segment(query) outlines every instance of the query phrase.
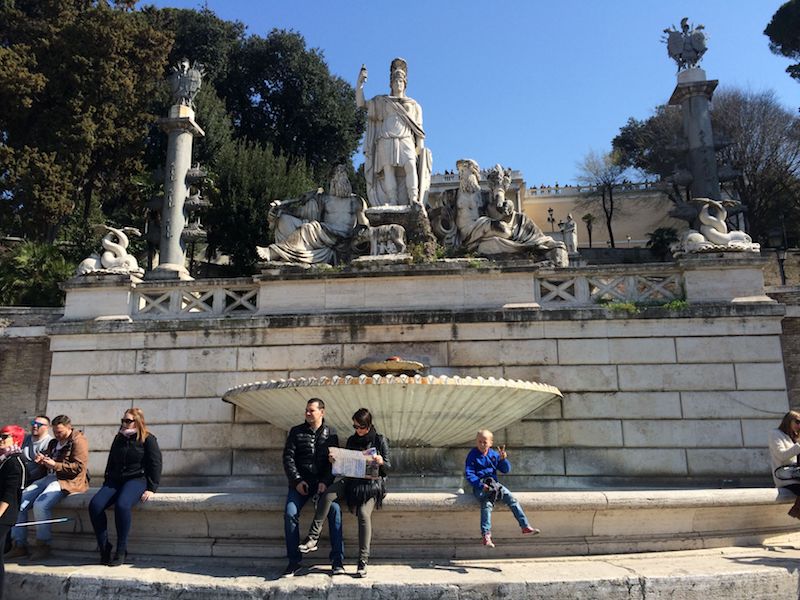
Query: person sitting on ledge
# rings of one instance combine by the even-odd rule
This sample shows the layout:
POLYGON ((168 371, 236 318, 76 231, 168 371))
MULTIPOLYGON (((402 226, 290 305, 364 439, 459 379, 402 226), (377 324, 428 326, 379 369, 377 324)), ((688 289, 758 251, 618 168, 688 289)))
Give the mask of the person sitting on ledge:
MULTIPOLYGON (((30 484, 23 490, 19 514, 19 522, 28 522, 28 513, 32 507, 34 514, 34 520, 48 521, 52 518, 52 509, 67 495, 86 492, 89 488, 88 475, 88 460, 89 448, 87 439, 81 431, 74 429, 70 417, 61 414, 51 421, 54 438, 44 452, 36 455, 34 461, 47 469, 48 475, 30 484)), ((31 560, 40 560, 48 558, 51 553, 51 526, 49 522, 36 525, 36 546, 30 554, 31 560)), ((27 556, 27 527, 13 527, 11 531, 14 546, 5 557, 10 558, 27 556)))
POLYGON ((769 432, 769 447, 773 480, 778 489, 784 488, 789 490, 797 496, 794 504, 787 514, 800 520, 800 472, 798 461, 798 455, 800 455, 800 444, 797 440, 800 435, 800 412, 791 410, 784 415, 778 428, 769 432))
POLYGON ((487 429, 482 429, 477 433, 476 446, 467 455, 465 467, 465 476, 481 506, 481 513, 480 522, 483 545, 494 548, 491 532, 491 521, 492 511, 495 503, 501 500, 510 508, 520 527, 523 534, 539 534, 540 530, 531 526, 520 504, 508 489, 499 483, 497 473, 508 473, 512 469, 507 457, 507 453, 504 445, 499 447, 499 451, 492 449, 493 441, 493 433, 487 429))

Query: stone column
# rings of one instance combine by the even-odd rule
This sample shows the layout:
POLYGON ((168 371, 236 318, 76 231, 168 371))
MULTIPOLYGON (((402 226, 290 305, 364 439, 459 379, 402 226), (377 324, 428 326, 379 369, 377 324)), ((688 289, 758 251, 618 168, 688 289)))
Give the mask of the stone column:
POLYGON ((717 85, 717 80, 706 80, 705 71, 697 66, 679 72, 677 84, 668 104, 681 106, 684 134, 688 143, 688 167, 693 177, 691 188, 693 198, 708 198, 716 200, 721 199, 713 135, 709 111, 710 100, 717 85))
POLYGON ((191 166, 193 138, 197 136, 204 136, 204 132, 194 120, 194 109, 182 104, 175 104, 170 109, 168 118, 159 119, 159 123, 168 135, 167 160, 164 185, 164 197, 161 215, 161 229, 159 251, 159 265, 145 275, 145 279, 192 279, 184 265, 185 261, 185 244, 181 235, 188 222, 186 211, 185 202, 190 192, 187 174, 191 166))

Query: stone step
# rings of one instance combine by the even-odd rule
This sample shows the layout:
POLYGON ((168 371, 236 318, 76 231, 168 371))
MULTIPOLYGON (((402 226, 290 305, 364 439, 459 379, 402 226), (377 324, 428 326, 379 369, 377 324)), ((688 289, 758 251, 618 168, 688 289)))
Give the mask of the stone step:
MULTIPOLYGON (((532 522, 543 531, 538 537, 523 536, 506 506, 496 507, 493 520, 493 536, 498 545, 495 556, 511 558, 682 550, 760 544, 771 537, 800 532, 800 523, 786 514, 793 497, 789 492, 766 488, 732 489, 564 491, 515 493, 532 522)), ((162 490, 149 502, 137 505, 129 547, 133 553, 202 557, 285 557, 283 516, 286 488, 267 491, 241 490, 207 490, 188 488, 162 490)), ((406 492, 388 494, 383 509, 373 514, 373 556, 380 558, 422 558, 445 559, 481 557, 478 503, 472 496, 443 492, 406 492)), ((65 498, 54 514, 73 518, 70 523, 54 526, 54 547, 90 551, 96 547, 86 506, 95 491, 65 498)), ((356 518, 346 512, 343 517, 348 554, 357 547, 356 518)), ((301 532, 306 531, 312 515, 310 505, 302 513, 301 532)), ((327 554, 327 532, 323 532, 319 554, 327 554)))
POLYGON ((715 550, 684 551, 622 555, 514 560, 497 559, 494 552, 484 548, 482 558, 469 560, 401 561, 376 561, 369 566, 367 579, 354 578, 355 565, 346 564, 347 574, 331 578, 329 566, 325 562, 309 563, 295 578, 279 579, 285 562, 276 560, 181 558, 154 556, 131 556, 131 563, 117 568, 94 565, 96 555, 77 552, 62 553, 40 564, 6 564, 5 597, 12 600, 46 599, 51 600, 185 600, 228 600, 272 598, 318 600, 409 598, 416 600, 496 598, 554 600, 594 599, 611 600, 712 600, 797 599, 800 579, 797 568, 800 552, 797 546, 784 543, 772 546, 719 548, 715 550))

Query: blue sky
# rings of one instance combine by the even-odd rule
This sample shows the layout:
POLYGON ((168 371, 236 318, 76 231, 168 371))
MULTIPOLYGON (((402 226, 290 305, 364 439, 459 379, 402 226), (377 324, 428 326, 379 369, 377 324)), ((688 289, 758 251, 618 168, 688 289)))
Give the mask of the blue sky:
MULTIPOLYGON (((408 0, 392 3, 381 0, 208 0, 207 5, 222 18, 245 22, 249 33, 265 35, 273 28, 293 29, 304 36, 308 46, 322 49, 331 71, 354 84, 362 62, 369 68, 366 97, 388 92, 388 66, 394 56, 403 56, 409 64, 408 94, 422 104, 427 146, 433 151, 435 173, 453 169, 458 158, 474 158, 484 168, 496 163, 522 170, 529 185, 575 182, 577 162, 591 149, 607 151, 613 137, 629 117, 646 118, 656 105, 666 103, 674 87, 676 67, 661 42, 662 30, 688 16, 691 23, 705 25, 709 49, 701 63, 710 79, 718 79, 721 87, 736 86, 758 91, 772 88, 785 106, 795 111, 800 104, 800 85, 784 72, 791 61, 771 53, 763 30, 782 1, 762 0, 558 0, 494 0, 408 0)), ((158 0, 152 5, 197 8, 203 4, 195 0, 158 0)))

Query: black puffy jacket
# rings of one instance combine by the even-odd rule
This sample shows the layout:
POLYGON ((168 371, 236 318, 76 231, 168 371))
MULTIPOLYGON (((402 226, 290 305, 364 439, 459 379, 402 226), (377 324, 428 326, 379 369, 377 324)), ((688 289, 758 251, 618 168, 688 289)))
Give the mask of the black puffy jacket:
POLYGON ((324 483, 327 487, 334 481, 328 456, 328 448, 339 446, 338 437, 335 429, 327 425, 323 419, 322 425, 315 431, 306 423, 293 427, 288 434, 283 454, 283 465, 288 481, 288 486, 294 488, 301 480, 307 483, 314 494, 318 483, 324 483))
POLYGON ((150 433, 142 443, 134 436, 128 437, 118 433, 112 443, 105 471, 105 483, 119 484, 132 479, 145 478, 148 491, 156 492, 159 486, 162 467, 162 455, 155 436, 150 433))

